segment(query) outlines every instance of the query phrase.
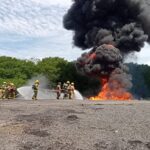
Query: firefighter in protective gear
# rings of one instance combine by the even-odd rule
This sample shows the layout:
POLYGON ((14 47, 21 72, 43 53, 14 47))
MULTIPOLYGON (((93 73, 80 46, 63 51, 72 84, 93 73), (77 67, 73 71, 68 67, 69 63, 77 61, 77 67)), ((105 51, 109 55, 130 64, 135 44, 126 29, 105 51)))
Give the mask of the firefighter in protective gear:
POLYGON ((67 86, 67 98, 69 98, 69 90, 68 90, 71 84, 70 85, 70 81, 68 81, 66 82, 67 86))
POLYGON ((75 89, 73 81, 68 87, 68 91, 69 99, 73 99, 74 95, 74 91, 75 89))
POLYGON ((67 82, 63 84, 63 94, 64 92, 63 99, 69 98, 68 97, 68 85, 69 81, 67 84, 67 82))
POLYGON ((32 97, 32 100, 37 100, 38 90, 39 84, 39 80, 36 80, 33 86, 32 87, 34 93, 32 97))
POLYGON ((2 89, 2 97, 0 98, 5 99, 6 97, 6 91, 7 83, 5 82, 3 82, 2 89))
POLYGON ((58 82, 57 87, 56 85, 56 89, 57 99, 59 99, 61 95, 61 82, 58 82))
POLYGON ((10 83, 9 90, 9 94, 8 98, 11 99, 15 99, 16 95, 16 88, 14 84, 15 83, 10 83))
POLYGON ((10 95, 11 83, 10 82, 6 84, 5 94, 5 98, 8 99, 9 99, 10 95))
POLYGON ((0 87, 0 98, 2 101, 2 87, 0 87))

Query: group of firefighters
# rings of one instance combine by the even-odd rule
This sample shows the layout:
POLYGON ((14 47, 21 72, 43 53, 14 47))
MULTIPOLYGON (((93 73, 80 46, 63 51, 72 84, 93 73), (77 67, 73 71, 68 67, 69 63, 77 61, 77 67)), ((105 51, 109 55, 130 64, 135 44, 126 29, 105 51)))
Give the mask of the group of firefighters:
MULTIPOLYGON (((73 81, 71 84, 70 81, 66 81, 68 82, 63 83, 63 86, 60 81, 59 83, 58 81, 58 83, 55 90, 56 94, 56 98, 59 99, 60 99, 62 93, 63 95, 63 99, 72 99, 74 98, 74 94, 75 88, 73 81)), ((15 99, 16 97, 17 92, 16 87, 13 82, 6 83, 8 82, 3 82, 3 83, 0 87, 0 99, 15 99)), ((33 92, 32 100, 37 100, 38 91, 39 85, 39 80, 36 80, 32 86, 33 92)))
MULTIPOLYGON (((74 94, 75 88, 73 81, 71 84, 70 81, 65 82, 62 86, 61 82, 58 82, 58 83, 55 90, 56 94, 56 98, 59 99, 60 99, 62 92, 63 94, 63 99, 72 99, 74 98, 74 94)), ((36 80, 34 83, 34 85, 32 85, 33 93, 32 100, 37 100, 38 90, 39 84, 39 80, 36 80)))
POLYGON ((61 85, 61 81, 60 83, 59 81, 56 87, 57 99, 60 99, 61 93, 63 93, 63 99, 73 99, 74 98, 74 94, 75 88, 73 81, 71 84, 70 81, 66 81, 68 82, 63 83, 63 85, 61 85))
POLYGON ((3 83, 0 87, 0 98, 1 100, 8 99, 15 99, 16 97, 16 86, 13 84, 15 83, 9 82, 10 83, 4 82, 3 83))

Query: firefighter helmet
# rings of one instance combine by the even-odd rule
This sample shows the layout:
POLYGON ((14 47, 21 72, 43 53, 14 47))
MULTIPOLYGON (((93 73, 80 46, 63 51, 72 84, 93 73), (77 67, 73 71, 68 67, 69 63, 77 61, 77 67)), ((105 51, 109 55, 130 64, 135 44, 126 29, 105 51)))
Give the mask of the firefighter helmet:
POLYGON ((70 84, 70 81, 67 81, 67 84, 70 84))
POLYGON ((39 80, 37 80, 34 82, 39 84, 39 80))

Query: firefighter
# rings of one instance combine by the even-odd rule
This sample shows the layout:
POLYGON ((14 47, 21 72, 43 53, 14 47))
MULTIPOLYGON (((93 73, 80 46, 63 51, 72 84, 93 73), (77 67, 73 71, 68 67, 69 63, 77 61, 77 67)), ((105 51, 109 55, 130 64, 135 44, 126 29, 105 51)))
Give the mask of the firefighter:
POLYGON ((69 99, 73 99, 74 95, 74 91, 75 89, 73 81, 68 87, 68 91, 69 99))
POLYGON ((2 101, 2 87, 0 87, 0 98, 2 101))
POLYGON ((58 82, 57 87, 56 85, 56 89, 57 99, 59 99, 61 95, 61 82, 58 82))
POLYGON ((3 82, 2 89, 2 97, 0 98, 5 99, 6 97, 6 91, 7 83, 5 82, 3 82))
POLYGON ((9 99, 10 95, 10 91, 11 87, 10 82, 6 84, 5 93, 5 98, 8 99, 9 99))
POLYGON ((67 82, 63 84, 63 94, 64 92, 63 99, 69 98, 68 97, 68 87, 70 83, 70 81, 67 81, 67 82))
POLYGON ((32 100, 37 100, 38 90, 39 84, 39 80, 36 80, 33 86, 32 87, 34 93, 32 97, 32 100))
POLYGON ((15 83, 10 83, 9 91, 9 95, 8 98, 11 99, 15 99, 16 95, 16 88, 14 84, 15 83))
POLYGON ((8 83, 6 90, 6 97, 9 99, 11 99, 12 91, 12 83, 10 83, 12 82, 8 83))

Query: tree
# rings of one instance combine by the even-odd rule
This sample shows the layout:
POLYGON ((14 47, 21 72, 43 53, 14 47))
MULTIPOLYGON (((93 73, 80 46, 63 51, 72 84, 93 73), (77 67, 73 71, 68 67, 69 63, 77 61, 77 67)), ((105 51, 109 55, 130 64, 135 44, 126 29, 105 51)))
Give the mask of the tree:
POLYGON ((37 69, 36 65, 32 61, 16 59, 16 58, 2 56, 1 58, 0 56, 0 82, 2 85, 2 82, 7 81, 7 82, 11 82, 16 83, 14 84, 18 87, 24 84, 25 84, 25 82, 37 73, 37 69))

